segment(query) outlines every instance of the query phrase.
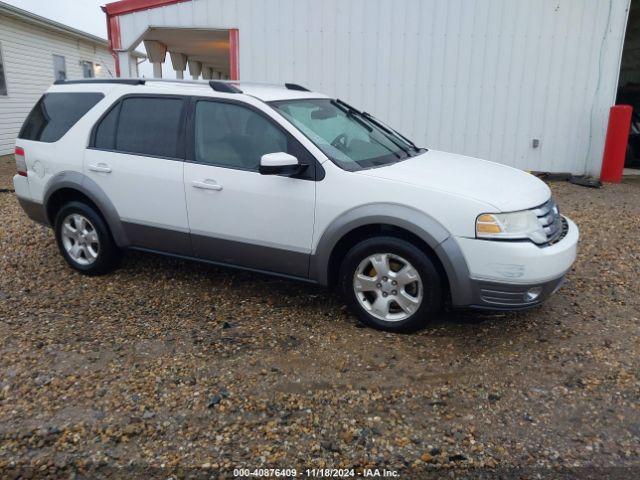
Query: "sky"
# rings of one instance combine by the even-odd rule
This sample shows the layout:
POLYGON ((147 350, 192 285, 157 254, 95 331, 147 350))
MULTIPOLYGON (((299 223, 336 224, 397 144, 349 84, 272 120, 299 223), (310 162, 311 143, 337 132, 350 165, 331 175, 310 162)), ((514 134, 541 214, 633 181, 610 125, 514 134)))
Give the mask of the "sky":
MULTIPOLYGON (((99 7, 111 1, 109 0, 1 0, 7 3, 66 25, 98 36, 107 39, 106 16, 99 7)), ((148 77, 152 77, 152 67, 150 63, 145 61, 139 68, 140 74, 148 77)), ((164 75, 175 78, 173 71, 170 67, 170 61, 168 57, 164 67, 164 75)), ((138 49, 144 51, 143 46, 138 49)))

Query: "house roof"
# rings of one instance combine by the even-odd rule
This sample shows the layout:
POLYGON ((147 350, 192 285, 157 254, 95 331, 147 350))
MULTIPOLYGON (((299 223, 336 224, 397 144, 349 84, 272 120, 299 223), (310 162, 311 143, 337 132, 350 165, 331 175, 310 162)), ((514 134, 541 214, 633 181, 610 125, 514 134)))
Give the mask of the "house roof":
MULTIPOLYGON (((50 30, 95 44, 108 48, 109 46, 108 41, 105 39, 49 19, 0 1, 0 13, 1 15, 16 19, 50 30)), ((138 57, 145 58, 144 54, 135 51, 131 53, 138 57)))

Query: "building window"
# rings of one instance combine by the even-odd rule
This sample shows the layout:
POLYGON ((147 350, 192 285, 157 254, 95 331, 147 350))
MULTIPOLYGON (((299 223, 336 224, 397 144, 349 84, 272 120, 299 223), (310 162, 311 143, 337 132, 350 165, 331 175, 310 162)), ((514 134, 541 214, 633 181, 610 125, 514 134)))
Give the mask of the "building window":
POLYGON ((0 96, 6 96, 8 95, 5 75, 4 64, 2 53, 2 46, 0 43, 0 96))
POLYGON ((95 77, 94 70, 94 66, 92 62, 88 61, 80 61, 81 66, 84 78, 93 78, 95 77))
POLYGON ((53 58, 54 74, 54 78, 56 81, 61 80, 66 80, 67 76, 66 71, 66 60, 64 56, 56 55, 54 53, 53 58))

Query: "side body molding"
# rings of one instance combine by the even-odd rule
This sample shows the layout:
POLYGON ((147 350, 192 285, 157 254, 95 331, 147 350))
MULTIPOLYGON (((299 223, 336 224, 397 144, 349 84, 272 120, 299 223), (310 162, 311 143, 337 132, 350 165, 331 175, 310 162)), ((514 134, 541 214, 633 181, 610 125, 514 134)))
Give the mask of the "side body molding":
MULTIPOLYGON (((80 173, 71 171, 66 171, 58 174, 51 178, 45 188, 43 203, 46 209, 50 198, 54 193, 64 188, 68 188, 76 190, 87 196, 99 209, 103 215, 109 227, 117 245, 121 247, 126 247, 130 244, 124 229, 119 215, 115 207, 104 192, 95 181, 80 173)), ((53 224, 54 219, 48 219, 50 224, 53 224)))
POLYGON ((453 305, 464 305, 471 290, 468 266, 455 240, 447 229, 435 219, 424 212, 404 205, 396 204, 379 203, 360 206, 346 212, 334 220, 324 232, 310 261, 310 279, 314 280, 323 285, 329 285, 329 264, 332 251, 341 239, 348 233, 354 229, 368 225, 383 224, 394 226, 410 232, 421 239, 434 250, 445 270, 449 281, 453 305))

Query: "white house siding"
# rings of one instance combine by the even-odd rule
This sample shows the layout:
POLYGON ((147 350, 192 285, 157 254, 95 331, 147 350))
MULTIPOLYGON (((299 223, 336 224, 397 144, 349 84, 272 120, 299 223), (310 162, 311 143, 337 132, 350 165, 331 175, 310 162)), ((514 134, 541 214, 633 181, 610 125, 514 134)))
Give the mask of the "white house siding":
POLYGON ((614 102, 629 0, 195 0, 120 16, 120 27, 124 49, 135 43, 149 26, 224 28, 240 28, 240 80, 284 82, 289 80, 340 97, 381 117, 425 146, 481 157, 524 169, 599 174, 609 108, 614 102), (533 139, 540 140, 540 148, 532 148, 533 139))
POLYGON ((130 66, 130 70, 128 71, 132 72, 132 77, 137 77, 138 75, 138 64, 139 58, 134 57, 136 56, 132 56, 129 58, 130 66))
POLYGON ((38 99, 54 80, 53 55, 57 54, 66 57, 67 78, 82 78, 81 59, 104 65, 97 76, 110 77, 108 70, 115 76, 114 60, 107 47, 66 35, 2 15, 0 19, 0 48, 2 52, 8 92, 8 96, 0 96, 0 155, 12 153, 17 135, 24 120, 38 99))

